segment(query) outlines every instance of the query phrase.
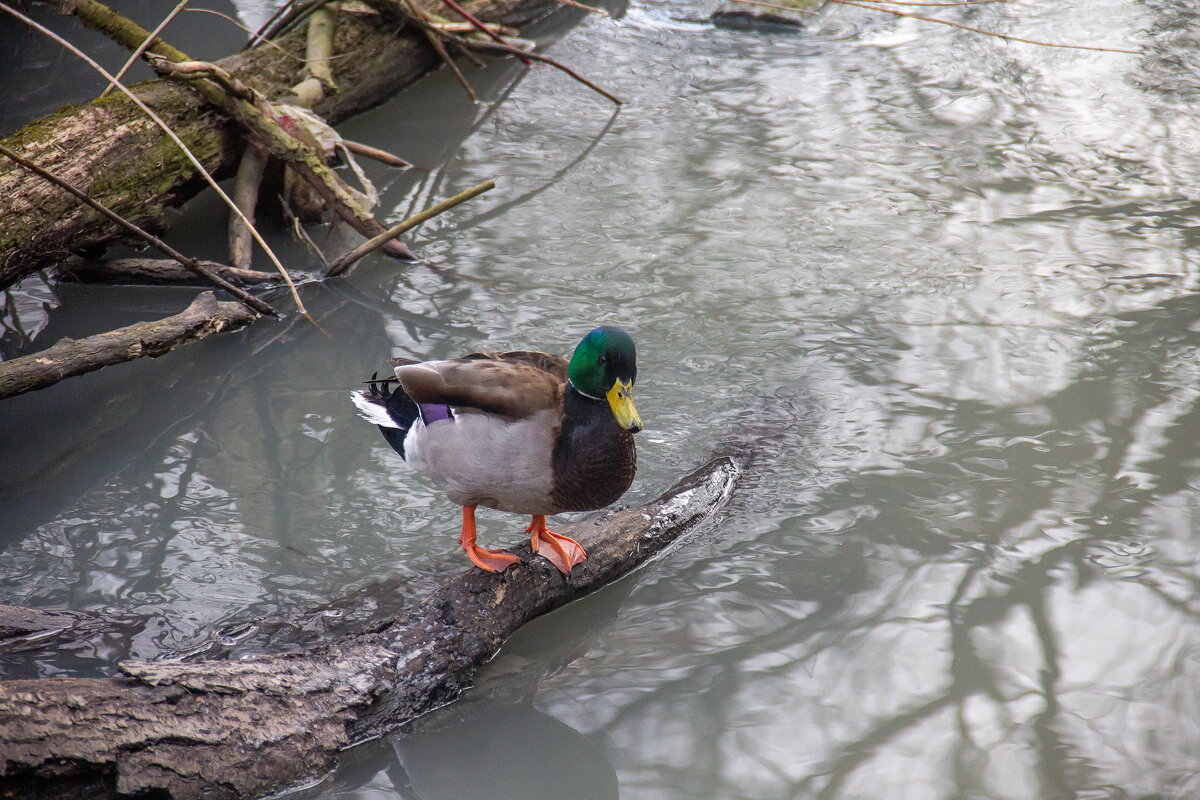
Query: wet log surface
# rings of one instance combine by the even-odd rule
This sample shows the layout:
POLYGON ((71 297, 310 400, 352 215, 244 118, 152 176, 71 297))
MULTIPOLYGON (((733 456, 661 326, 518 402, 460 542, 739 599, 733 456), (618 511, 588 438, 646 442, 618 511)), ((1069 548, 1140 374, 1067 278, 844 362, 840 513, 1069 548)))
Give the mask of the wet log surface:
POLYGON ((24 680, 0 683, 0 797, 141 796, 184 798, 230 798, 271 793, 332 768, 339 750, 448 702, 466 688, 476 668, 493 655, 515 630, 533 618, 615 581, 662 552, 724 509, 742 473, 740 456, 716 456, 651 503, 562 529, 588 547, 589 559, 566 578, 524 546, 513 551, 525 562, 497 576, 472 569, 451 580, 411 610, 366 633, 339 638, 299 652, 235 661, 121 663, 121 678, 24 680))
MULTIPOLYGON (((117 94, 82 106, 69 108, 29 125, 4 139, 4 143, 126 218, 152 231, 164 227, 167 210, 197 194, 205 186, 183 154, 127 97, 117 94)), ((122 230, 59 189, 7 159, 0 159, 0 270, 0 289, 37 270, 55 265, 74 252, 106 245, 124 235, 122 230)), ((333 125, 380 103, 437 65, 437 57, 421 35, 379 14, 341 14, 337 28, 334 63, 338 89, 314 108, 333 125)), ((215 112, 194 90, 160 80, 140 84, 134 91, 170 125, 210 172, 224 176, 235 166, 244 146, 240 130, 226 117, 215 112)), ((303 29, 279 39, 278 46, 261 46, 218 61, 223 68, 268 97, 282 97, 302 76, 305 36, 303 29)), ((558 6, 550 0, 471 0, 462 4, 481 19, 521 27, 558 6)), ((419 0, 418 4, 440 12, 443 6, 433 0, 419 0)))
POLYGON ((0 640, 5 640, 34 635, 49 635, 75 627, 83 619, 87 619, 87 615, 66 611, 48 610, 6 605, 0 605, 0 640))
POLYGON ((136 324, 77 340, 65 338, 43 351, 0 362, 0 399, 43 388, 66 378, 144 356, 157 357, 187 343, 205 338, 213 334, 245 325, 257 318, 256 314, 238 302, 218 301, 210 291, 197 296, 184 311, 163 319, 136 324))

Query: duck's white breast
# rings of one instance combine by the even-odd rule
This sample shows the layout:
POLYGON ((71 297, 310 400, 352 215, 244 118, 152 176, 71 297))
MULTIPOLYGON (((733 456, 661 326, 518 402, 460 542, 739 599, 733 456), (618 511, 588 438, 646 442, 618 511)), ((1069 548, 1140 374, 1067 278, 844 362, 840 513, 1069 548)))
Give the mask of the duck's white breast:
POLYGON ((550 495, 553 486, 552 463, 553 438, 557 420, 554 410, 542 411, 525 420, 510 422, 488 414, 463 412, 453 408, 453 417, 426 425, 417 419, 404 440, 406 459, 410 465, 442 486, 451 500, 461 505, 479 505, 522 514, 542 514, 553 511, 550 495))

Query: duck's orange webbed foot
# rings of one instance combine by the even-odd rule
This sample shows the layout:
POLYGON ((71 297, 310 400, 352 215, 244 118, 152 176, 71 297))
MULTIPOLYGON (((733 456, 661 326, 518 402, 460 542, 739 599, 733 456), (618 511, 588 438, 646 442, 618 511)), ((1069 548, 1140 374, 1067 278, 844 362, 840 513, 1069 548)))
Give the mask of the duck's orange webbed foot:
POLYGON ((474 514, 476 506, 463 506, 463 524, 459 539, 461 546, 473 563, 481 569, 488 572, 501 572, 513 564, 520 563, 520 559, 516 556, 501 550, 487 550, 476 545, 476 532, 474 514))
POLYGON ((531 534, 531 546, 534 552, 544 557, 565 575, 569 574, 573 566, 586 560, 586 553, 580 544, 572 538, 551 532, 546 527, 546 519, 544 515, 533 515, 532 520, 526 532, 531 534))

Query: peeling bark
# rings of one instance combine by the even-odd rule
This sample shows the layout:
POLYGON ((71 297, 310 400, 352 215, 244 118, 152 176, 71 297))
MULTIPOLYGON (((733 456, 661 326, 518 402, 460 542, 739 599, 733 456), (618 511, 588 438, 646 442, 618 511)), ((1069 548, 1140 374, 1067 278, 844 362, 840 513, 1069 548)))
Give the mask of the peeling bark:
POLYGON ((649 504, 571 526, 569 533, 586 545, 590 557, 566 578, 524 546, 513 551, 525 562, 499 575, 473 569, 451 580, 406 614, 387 622, 373 632, 337 639, 302 652, 229 662, 169 663, 126 662, 120 665, 126 677, 103 679, 42 679, 0 683, 0 797, 51 796, 62 791, 85 791, 99 797, 162 796, 177 798, 231 798, 272 792, 332 768, 338 751, 451 700, 466 687, 475 669, 490 657, 516 629, 533 618, 614 581, 665 550, 686 533, 712 518, 725 506, 742 473, 737 460, 720 455, 649 504))
POLYGON ((159 320, 139 323, 79 340, 63 339, 48 349, 0 363, 0 399, 43 388, 66 378, 145 356, 158 357, 182 345, 228 329, 240 327, 256 319, 257 315, 240 303, 218 301, 210 291, 197 296, 184 312, 159 320))

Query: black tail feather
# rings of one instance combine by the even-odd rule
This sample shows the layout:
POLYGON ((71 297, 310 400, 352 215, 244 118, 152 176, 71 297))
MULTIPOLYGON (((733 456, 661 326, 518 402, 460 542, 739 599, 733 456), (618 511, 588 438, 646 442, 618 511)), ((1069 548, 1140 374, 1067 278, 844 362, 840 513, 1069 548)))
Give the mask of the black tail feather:
POLYGON ((383 406, 398 427, 378 426, 384 437, 397 453, 405 458, 404 441, 412 425, 419 415, 418 407, 404 391, 395 377, 379 378, 375 372, 370 380, 365 382, 368 386, 366 396, 368 400, 383 406))

